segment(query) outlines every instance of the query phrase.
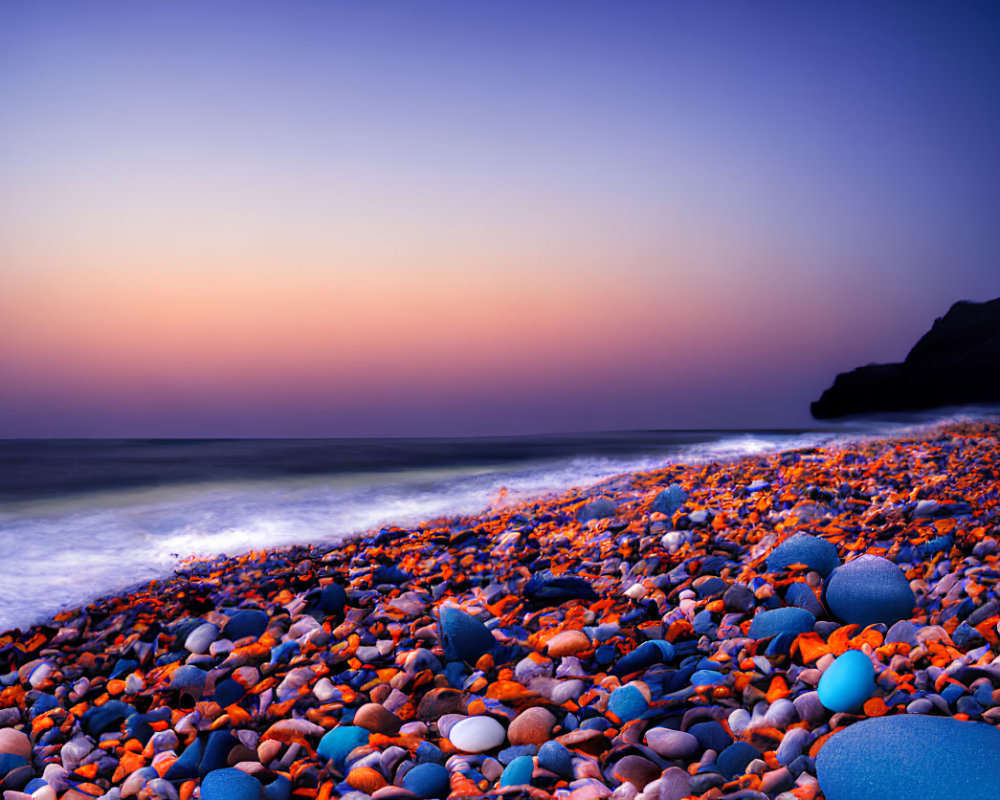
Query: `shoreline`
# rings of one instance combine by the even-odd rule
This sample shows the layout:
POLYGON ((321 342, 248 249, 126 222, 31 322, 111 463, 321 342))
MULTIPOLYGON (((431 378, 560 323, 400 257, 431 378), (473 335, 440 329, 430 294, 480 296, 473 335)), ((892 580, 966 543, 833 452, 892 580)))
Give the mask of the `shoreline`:
POLYGON ((359 535, 331 546, 317 544, 184 562, 172 577, 56 615, 51 621, 0 636, 0 728, 27 730, 26 740, 0 729, 0 752, 23 757, 0 780, 6 800, 100 797, 231 800, 350 797, 389 800, 444 796, 445 781, 453 797, 516 792, 578 800, 703 796, 813 797, 843 776, 816 778, 816 758, 830 735, 870 719, 925 714, 1000 722, 1000 708, 978 674, 964 685, 960 669, 985 669, 1000 651, 996 613, 971 626, 967 620, 992 610, 998 513, 998 424, 980 420, 933 427, 912 438, 899 435, 614 476, 590 486, 471 516, 439 518, 415 527, 359 535), (804 567, 769 569, 768 558, 794 533, 809 533, 834 546, 841 563, 865 553, 892 561, 915 593, 916 613, 902 619, 851 628, 830 609, 822 572, 804 567), (815 699, 817 684, 837 655, 852 648, 867 654, 875 668, 878 689, 859 708, 831 712, 815 699), (781 609, 797 609, 814 620, 810 628, 751 637, 755 617, 781 609), (962 688, 945 696, 940 673, 962 688), (248 785, 229 768, 256 778, 248 785))

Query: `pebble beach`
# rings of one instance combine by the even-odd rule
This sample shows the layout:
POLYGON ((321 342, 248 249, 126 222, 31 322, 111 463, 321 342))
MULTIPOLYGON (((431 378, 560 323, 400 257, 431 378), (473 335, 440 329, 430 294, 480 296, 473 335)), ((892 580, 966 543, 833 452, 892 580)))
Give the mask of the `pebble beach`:
POLYGON ((386 527, 335 545, 312 545, 186 562, 173 576, 57 615, 46 623, 0 635, 0 786, 5 800, 293 800, 509 797, 634 800, 753 798, 851 800, 882 798, 995 798, 1000 796, 1000 542, 1000 423, 979 420, 934 427, 909 435, 624 474, 591 486, 465 517, 440 518, 412 528, 386 527))

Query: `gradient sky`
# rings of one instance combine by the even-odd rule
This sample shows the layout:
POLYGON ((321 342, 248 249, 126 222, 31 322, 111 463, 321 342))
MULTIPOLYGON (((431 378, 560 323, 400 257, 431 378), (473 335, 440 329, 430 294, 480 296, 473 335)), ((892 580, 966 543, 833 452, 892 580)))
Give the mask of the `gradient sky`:
POLYGON ((0 4, 0 436, 464 435, 611 429, 809 425, 808 406, 840 371, 871 361, 897 360, 956 299, 987 300, 1000 294, 1000 6, 986 3, 472 2, 24 2, 0 4))

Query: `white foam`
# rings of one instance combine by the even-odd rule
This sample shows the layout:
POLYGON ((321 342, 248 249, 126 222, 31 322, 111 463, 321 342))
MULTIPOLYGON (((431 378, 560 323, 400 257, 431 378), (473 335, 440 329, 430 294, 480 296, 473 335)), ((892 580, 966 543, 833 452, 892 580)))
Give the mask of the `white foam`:
MULTIPOLYGON (((95 598, 169 574, 183 558, 200 555, 231 554, 267 547, 328 542, 388 525, 406 526, 437 517, 476 514, 498 503, 511 503, 576 486, 588 486, 621 473, 665 466, 668 461, 692 463, 736 458, 827 444, 858 437, 857 433, 820 432, 801 434, 726 434, 711 442, 685 446, 668 455, 633 458, 576 458, 510 467, 467 467, 303 479, 203 484, 86 495, 73 498, 9 504, 0 510, 0 553, 4 554, 0 576, 0 631, 41 621, 62 609, 88 603, 95 598)), ((905 425, 878 428, 884 435, 905 425)))

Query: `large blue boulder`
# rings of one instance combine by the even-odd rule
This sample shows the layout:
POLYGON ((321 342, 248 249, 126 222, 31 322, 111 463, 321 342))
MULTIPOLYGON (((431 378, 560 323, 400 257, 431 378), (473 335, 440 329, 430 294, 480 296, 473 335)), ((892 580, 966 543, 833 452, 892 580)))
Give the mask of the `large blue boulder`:
POLYGON ((826 800, 884 800, 888 798, 919 798, 923 800, 994 800, 1000 796, 1000 730, 989 724, 961 721, 948 717, 935 717, 918 714, 902 714, 874 718, 855 723, 836 733, 824 744, 816 759, 816 773, 826 800))
POLYGON ((841 621, 865 626, 881 622, 888 626, 912 616, 916 598, 905 575, 897 565, 885 558, 866 554, 848 562, 834 570, 826 580, 824 588, 824 602, 829 610, 841 621))

